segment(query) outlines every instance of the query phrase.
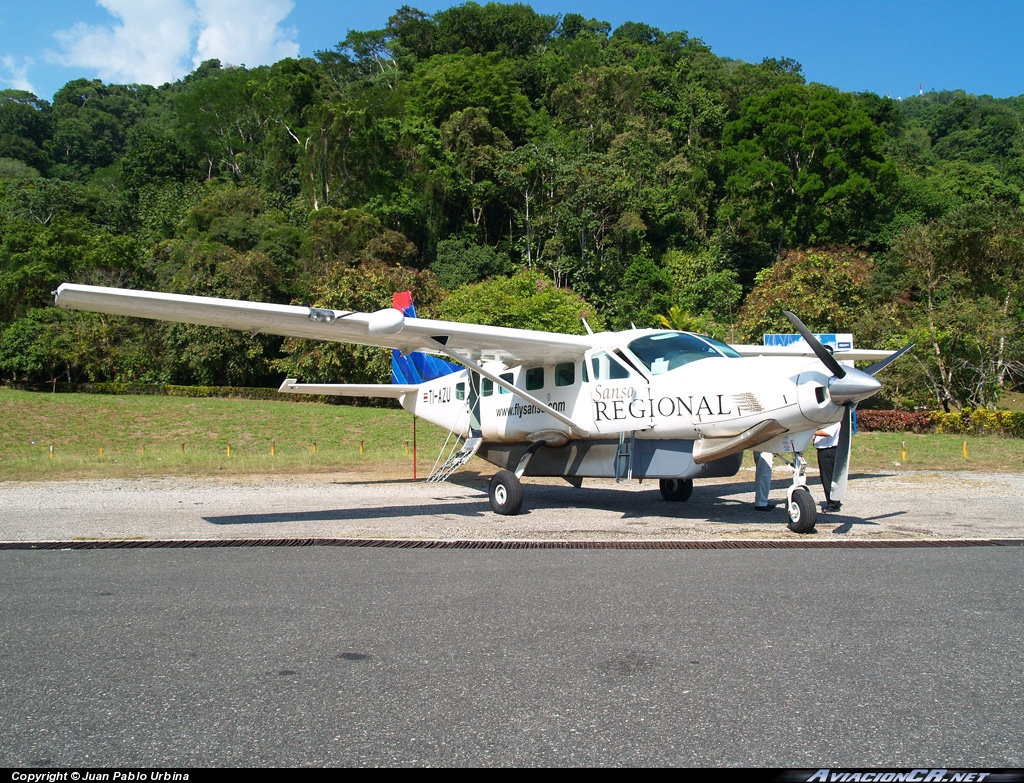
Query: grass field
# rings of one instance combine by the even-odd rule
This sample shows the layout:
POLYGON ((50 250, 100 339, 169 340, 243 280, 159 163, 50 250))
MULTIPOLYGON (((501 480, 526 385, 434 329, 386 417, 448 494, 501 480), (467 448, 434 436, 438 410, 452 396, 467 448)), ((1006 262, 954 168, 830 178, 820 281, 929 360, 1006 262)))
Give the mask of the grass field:
MULTIPOLYGON (((397 477, 412 477, 412 417, 404 411, 311 403, 165 397, 30 393, 0 389, 0 480, 34 480, 109 477, 291 473, 349 471, 397 477)), ((881 433, 861 433, 854 438, 852 463, 854 472, 928 469, 1024 472, 1024 441, 1009 438, 881 433), (962 456, 965 439, 968 457, 962 456)), ((418 477, 427 476, 447 434, 422 421, 417 425, 418 477)))
MULTIPOLYGON (((290 402, 139 396, 31 393, 0 389, 0 480, 141 476, 362 471, 412 476, 413 417, 400 410, 290 402)), ((447 433, 418 421, 417 442, 419 476, 429 471, 447 433)))

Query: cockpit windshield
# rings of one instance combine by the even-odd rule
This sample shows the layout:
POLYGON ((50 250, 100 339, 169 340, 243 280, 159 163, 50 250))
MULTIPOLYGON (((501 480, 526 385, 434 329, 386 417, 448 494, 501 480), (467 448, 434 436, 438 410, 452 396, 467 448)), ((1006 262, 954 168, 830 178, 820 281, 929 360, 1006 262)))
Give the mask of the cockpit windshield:
POLYGON ((660 374, 697 360, 715 357, 739 358, 740 354, 724 343, 709 337, 676 332, 665 332, 641 337, 629 343, 628 348, 647 368, 653 375, 660 374))

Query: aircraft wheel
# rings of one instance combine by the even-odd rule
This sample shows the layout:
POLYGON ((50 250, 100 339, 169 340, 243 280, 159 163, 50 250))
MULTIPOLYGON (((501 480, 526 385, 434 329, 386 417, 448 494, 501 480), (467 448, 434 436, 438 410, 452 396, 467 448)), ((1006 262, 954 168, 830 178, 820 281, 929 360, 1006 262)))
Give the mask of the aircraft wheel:
POLYGON ((814 531, 816 520, 816 510, 813 498, 808 490, 804 488, 799 488, 793 492, 792 499, 788 507, 789 521, 788 525, 789 529, 798 534, 806 534, 814 531))
POLYGON ((691 497, 693 489, 693 479, 662 479, 659 483, 659 488, 664 499, 668 501, 686 501, 691 497))
POLYGON ((513 472, 506 470, 501 470, 492 477, 489 487, 489 496, 490 504, 494 512, 503 515, 515 515, 520 512, 523 501, 523 491, 521 483, 513 472))

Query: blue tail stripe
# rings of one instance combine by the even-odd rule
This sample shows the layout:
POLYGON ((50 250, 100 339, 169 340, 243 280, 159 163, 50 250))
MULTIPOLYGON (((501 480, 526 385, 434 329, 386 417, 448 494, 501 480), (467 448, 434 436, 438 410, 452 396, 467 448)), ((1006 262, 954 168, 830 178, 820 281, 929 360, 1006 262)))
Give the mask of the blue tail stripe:
POLYGON ((392 353, 392 383, 403 384, 417 384, 438 378, 460 371, 461 367, 436 357, 419 352, 414 352, 404 356, 395 349, 392 353))
MULTIPOLYGON (((392 376, 391 380, 393 384, 418 384, 460 371, 462 368, 439 358, 419 352, 414 352, 404 356, 399 350, 392 350, 392 376)), ((416 318, 415 306, 411 304, 402 311, 407 318, 416 318)))

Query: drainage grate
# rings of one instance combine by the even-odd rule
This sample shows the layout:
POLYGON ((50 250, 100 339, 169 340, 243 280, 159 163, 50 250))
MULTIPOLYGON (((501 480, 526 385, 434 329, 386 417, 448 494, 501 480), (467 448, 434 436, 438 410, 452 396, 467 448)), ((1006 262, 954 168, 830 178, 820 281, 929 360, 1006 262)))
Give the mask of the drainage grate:
POLYGON ((437 540, 326 538, 255 538, 249 539, 132 540, 0 542, 0 550, 58 550, 231 547, 317 547, 321 546, 429 549, 493 549, 680 550, 763 549, 873 549, 999 546, 1024 547, 1024 539, 963 539, 821 540, 808 539, 780 540, 662 541, 619 541, 437 540))

